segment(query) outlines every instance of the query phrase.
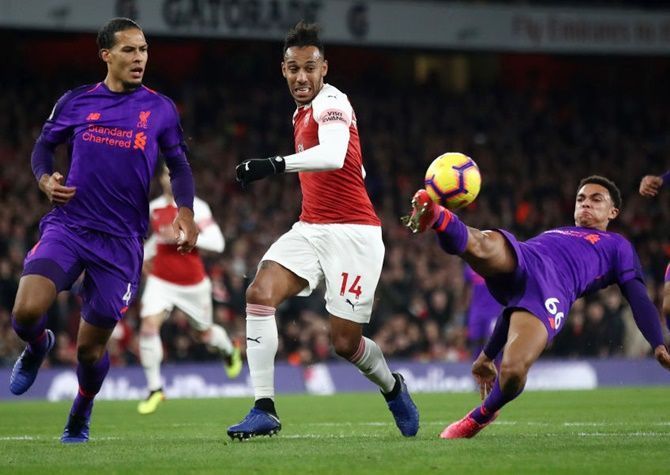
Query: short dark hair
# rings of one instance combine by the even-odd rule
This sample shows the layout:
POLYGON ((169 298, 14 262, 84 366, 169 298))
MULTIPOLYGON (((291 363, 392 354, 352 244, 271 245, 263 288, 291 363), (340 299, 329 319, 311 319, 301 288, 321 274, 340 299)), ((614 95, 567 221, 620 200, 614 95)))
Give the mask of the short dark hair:
POLYGON ((106 49, 111 49, 115 43, 115 33, 131 29, 137 29, 141 31, 142 29, 136 22, 128 18, 117 17, 110 20, 102 26, 98 32, 96 42, 99 50, 106 49))
POLYGON ((622 199, 620 191, 616 184, 611 180, 605 177, 598 175, 591 175, 591 176, 584 178, 580 181, 578 186, 578 190, 582 188, 585 184, 596 184, 605 187, 608 191, 612 200, 614 205, 617 209, 621 209, 622 199))
POLYGON ((320 29, 319 25, 315 23, 310 24, 301 20, 287 33, 284 44, 283 53, 286 54, 287 49, 294 46, 299 47, 313 46, 317 47, 322 57, 324 57, 325 52, 323 43, 319 37, 320 29))

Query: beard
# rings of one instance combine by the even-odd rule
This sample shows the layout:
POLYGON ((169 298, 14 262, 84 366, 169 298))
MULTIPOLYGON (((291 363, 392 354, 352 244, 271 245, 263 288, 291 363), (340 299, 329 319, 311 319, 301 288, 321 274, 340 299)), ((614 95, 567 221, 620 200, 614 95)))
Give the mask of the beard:
POLYGON ((122 84, 124 91, 130 92, 135 90, 141 87, 142 86, 142 82, 141 80, 137 82, 134 82, 122 81, 122 84))

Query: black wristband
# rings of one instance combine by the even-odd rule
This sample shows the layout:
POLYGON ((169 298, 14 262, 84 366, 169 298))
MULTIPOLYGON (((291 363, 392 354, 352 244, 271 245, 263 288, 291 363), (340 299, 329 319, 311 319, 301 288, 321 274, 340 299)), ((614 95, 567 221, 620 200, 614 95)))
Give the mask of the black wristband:
POLYGON ((284 158, 281 156, 276 156, 274 157, 270 157, 269 159, 274 169, 276 174, 284 173, 286 165, 284 158))

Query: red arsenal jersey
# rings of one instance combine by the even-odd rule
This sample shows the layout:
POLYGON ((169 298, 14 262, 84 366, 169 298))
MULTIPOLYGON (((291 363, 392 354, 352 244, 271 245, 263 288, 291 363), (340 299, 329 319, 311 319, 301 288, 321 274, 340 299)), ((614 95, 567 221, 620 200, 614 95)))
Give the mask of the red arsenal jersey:
MULTIPOLYGON (((168 282, 179 285, 194 285, 200 283, 206 276, 204 265, 196 247, 190 253, 180 254, 177 249, 177 244, 173 242, 167 242, 161 238, 161 234, 165 229, 172 230, 172 223, 177 215, 178 209, 173 201, 168 202, 164 196, 161 196, 150 203, 150 215, 152 231, 158 236, 156 255, 153 260, 151 274, 168 282)), ((196 197, 194 201, 194 218, 197 224, 211 219, 211 212, 208 205, 196 197)))
POLYGON ((379 226, 380 222, 371 203, 364 184, 365 171, 363 167, 361 150, 355 115, 346 95, 331 85, 325 84, 322 89, 310 104, 298 108, 293 117, 295 145, 297 153, 318 145, 318 127, 337 121, 342 122, 349 126, 350 138, 343 167, 334 171, 300 172, 299 176, 303 198, 300 220, 309 223, 326 224, 335 223, 362 224, 379 226))

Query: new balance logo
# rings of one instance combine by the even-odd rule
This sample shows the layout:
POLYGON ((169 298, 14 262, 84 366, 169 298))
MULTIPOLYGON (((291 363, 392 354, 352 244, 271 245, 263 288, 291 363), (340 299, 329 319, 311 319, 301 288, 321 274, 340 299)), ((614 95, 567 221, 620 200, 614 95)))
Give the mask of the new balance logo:
POLYGON ((143 151, 144 151, 147 139, 146 135, 142 132, 140 132, 135 136, 134 145, 133 149, 139 149, 143 151))
POLYGON ((256 338, 247 337, 246 339, 247 341, 251 341, 255 342, 259 344, 261 343, 260 340, 262 337, 260 336, 256 338))
POLYGON ((352 311, 355 311, 355 307, 358 303, 359 302, 353 303, 350 299, 346 299, 346 303, 347 303, 352 307, 352 311))
POLYGON ((87 121, 95 121, 100 119, 101 115, 99 112, 90 112, 86 118, 87 121))
POLYGON ((594 245, 600 240, 600 236, 596 234, 589 234, 583 238, 585 239, 594 245))

